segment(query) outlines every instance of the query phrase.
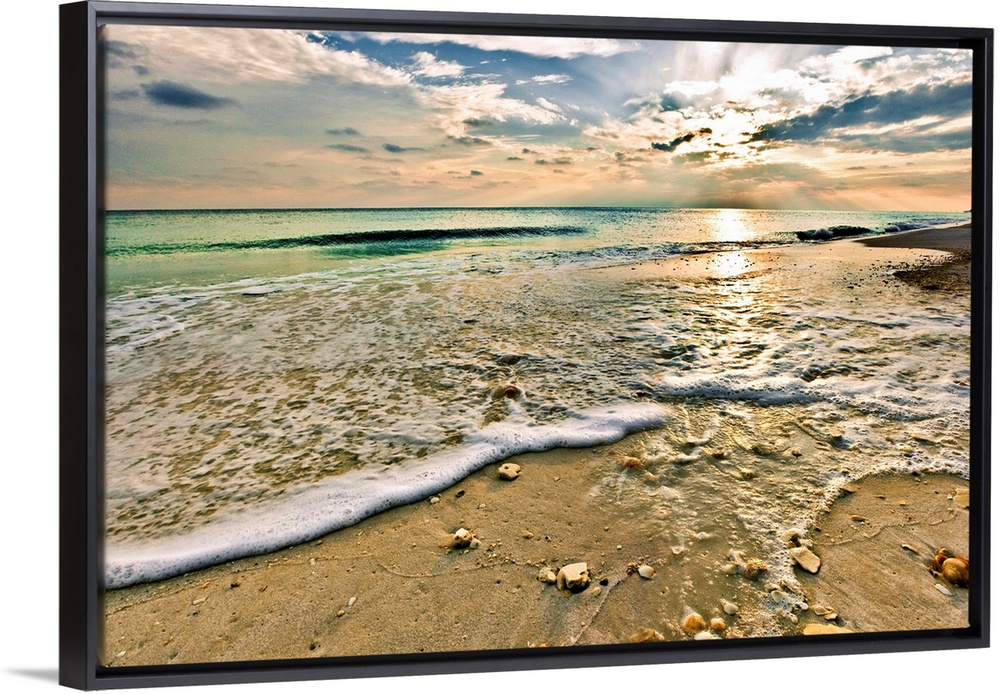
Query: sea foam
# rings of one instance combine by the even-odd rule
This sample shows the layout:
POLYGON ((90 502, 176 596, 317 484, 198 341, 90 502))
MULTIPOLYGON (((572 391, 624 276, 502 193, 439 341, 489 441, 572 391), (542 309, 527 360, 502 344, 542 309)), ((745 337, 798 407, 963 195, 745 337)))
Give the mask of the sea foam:
POLYGON ((448 487, 481 468, 519 454, 564 448, 579 448, 613 443, 630 434, 660 426, 668 419, 665 408, 652 404, 628 404, 617 407, 587 412, 558 424, 540 425, 504 423, 491 424, 475 434, 461 448, 396 465, 375 465, 357 468, 318 484, 283 495, 281 499, 262 506, 242 506, 223 518, 208 523, 187 534, 171 536, 139 544, 110 544, 106 549, 106 588, 113 589, 162 579, 239 558, 266 553, 308 541, 396 506, 416 502, 448 487))

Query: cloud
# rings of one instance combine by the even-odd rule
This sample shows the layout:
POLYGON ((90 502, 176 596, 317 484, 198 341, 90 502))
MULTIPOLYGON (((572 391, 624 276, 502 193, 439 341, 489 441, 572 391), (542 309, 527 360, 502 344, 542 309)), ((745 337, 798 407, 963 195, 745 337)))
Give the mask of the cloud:
POLYGON ((523 157, 514 156, 510 156, 505 160, 510 161, 523 161, 523 157))
POLYGON ((274 81, 302 83, 315 76, 329 76, 358 84, 378 86, 406 85, 412 81, 411 75, 404 71, 386 66, 355 51, 342 51, 311 41, 308 34, 299 31, 226 27, 189 27, 142 25, 109 25, 109 39, 126 45, 128 50, 137 53, 141 51, 157 64, 158 73, 170 76, 197 75, 201 81, 223 83, 274 81))
POLYGON ((353 136, 360 136, 361 134, 359 131, 352 127, 344 127, 346 128, 328 129, 325 131, 328 135, 335 136, 340 136, 344 135, 353 136))
POLYGON ((652 142, 651 147, 657 150, 667 152, 674 152, 680 144, 693 141, 697 137, 707 135, 713 133, 710 128, 705 127, 696 132, 690 132, 676 138, 668 143, 652 142))
POLYGON ((463 120, 463 123, 471 127, 477 127, 477 128, 493 126, 497 125, 497 121, 490 118, 476 117, 470 117, 463 120))
POLYGON ((231 99, 213 96, 191 86, 165 80, 140 85, 147 97, 156 104, 167 106, 190 109, 214 110, 236 103, 231 99))
POLYGON ((543 84, 561 84, 566 83, 572 80, 571 76, 564 74, 549 74, 545 75, 541 75, 533 76, 527 79, 516 80, 516 85, 522 85, 530 83, 543 84))
POLYGON ((470 173, 471 176, 482 176, 484 175, 482 171, 476 170, 471 170, 470 173))
POLYGON ((460 64, 455 62, 442 61, 438 59, 432 54, 426 51, 420 51, 412 56, 414 66, 411 70, 412 73, 420 76, 432 78, 459 77, 464 73, 466 68, 460 64))
POLYGON ((339 151, 357 153, 370 153, 369 149, 362 146, 339 143, 337 144, 330 144, 326 145, 327 148, 339 151))
POLYGON ((808 113, 761 126, 750 137, 751 142, 818 142, 834 138, 839 142, 852 141, 866 148, 910 152, 933 151, 943 149, 961 149, 971 145, 971 133, 969 129, 934 131, 942 121, 961 118, 971 113, 972 88, 969 82, 933 85, 923 85, 878 95, 869 93, 851 98, 839 105, 824 105, 808 113))
POLYGON ((608 57, 627 52, 640 50, 639 42, 599 38, 484 35, 411 33, 376 32, 355 34, 346 32, 339 34, 341 38, 352 41, 362 37, 374 40, 383 44, 393 42, 427 44, 450 43, 472 47, 484 51, 513 51, 544 58, 557 58, 570 59, 586 55, 602 57, 608 57))
POLYGON ((390 143, 384 143, 382 146, 384 150, 385 150, 391 153, 401 153, 415 151, 423 151, 424 148, 420 147, 406 147, 390 143))
POLYGON ((544 166, 551 165, 560 165, 564 166, 573 164, 573 162, 570 158, 564 157, 554 159, 550 160, 544 159, 539 159, 535 161, 535 164, 544 166))
POLYGON ((448 135, 450 140, 458 144, 469 146, 483 145, 492 146, 492 142, 484 138, 468 136, 457 136, 459 137, 448 135))

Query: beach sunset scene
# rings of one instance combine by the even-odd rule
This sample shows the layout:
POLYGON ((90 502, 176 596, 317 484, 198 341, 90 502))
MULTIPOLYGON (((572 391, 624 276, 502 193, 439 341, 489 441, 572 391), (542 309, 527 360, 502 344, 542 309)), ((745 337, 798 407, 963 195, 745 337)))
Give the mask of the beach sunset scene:
POLYGON ((968 627, 973 74, 971 50, 938 48, 111 24, 100 29, 104 75, 104 665, 115 667, 955 629, 968 627))

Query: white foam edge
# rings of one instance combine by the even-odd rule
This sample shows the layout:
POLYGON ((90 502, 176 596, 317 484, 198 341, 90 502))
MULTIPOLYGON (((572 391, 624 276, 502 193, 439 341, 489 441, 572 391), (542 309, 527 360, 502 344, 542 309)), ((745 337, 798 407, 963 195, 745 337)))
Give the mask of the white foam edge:
POLYGON ((662 406, 650 404, 630 404, 582 413, 561 423, 544 425, 497 423, 487 426, 459 449, 402 464, 361 467, 333 477, 318 485, 282 495, 277 500, 236 510, 215 523, 208 523, 188 533, 140 543, 109 543, 105 549, 105 588, 116 589, 135 584, 156 581, 241 558, 263 554, 307 542, 394 507, 419 501, 456 483, 477 470, 519 454, 563 448, 582 448, 613 443, 628 435, 660 426, 667 421, 667 411, 662 406))

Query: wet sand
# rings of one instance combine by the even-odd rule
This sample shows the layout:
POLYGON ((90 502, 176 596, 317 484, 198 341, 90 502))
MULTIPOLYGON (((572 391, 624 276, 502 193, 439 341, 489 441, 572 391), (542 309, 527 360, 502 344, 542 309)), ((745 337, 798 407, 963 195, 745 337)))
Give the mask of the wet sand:
MULTIPOLYGON (((786 566, 800 585, 799 604, 786 603, 793 591, 764 572, 759 577, 734 568, 728 559, 736 549, 742 561, 756 557, 763 539, 749 534, 733 510, 717 506, 701 531, 681 538, 671 532, 673 514, 685 514, 684 498, 661 499, 672 487, 659 485, 660 476, 698 475, 709 486, 739 473, 728 461, 701 461, 696 468, 669 464, 658 469, 632 463, 650 434, 645 432, 604 447, 523 455, 510 460, 523 468, 516 480, 500 480, 493 464, 428 500, 393 509, 311 543, 263 556, 240 560, 161 582, 113 591, 106 596, 106 658, 111 666, 516 648, 694 638, 682 626, 693 611, 716 623, 707 632, 721 638, 801 634, 811 624, 866 631, 961 627, 967 624, 967 590, 936 579, 928 569, 938 549, 968 555, 968 512, 961 504, 969 482, 954 475, 889 475, 862 479, 818 517, 803 539, 823 561, 817 574, 786 566), (579 593, 540 581, 539 575, 579 561, 588 563, 591 583, 579 593), (473 532, 477 547, 449 548, 449 540, 460 527, 473 532), (656 571, 651 579, 642 578, 635 569, 644 564, 656 571)), ((919 246, 920 251, 847 241, 732 254, 708 254, 679 262, 609 269, 632 277, 737 275, 796 264, 812 276, 819 269, 843 282, 882 281, 887 271, 910 271, 909 263, 930 267, 954 261, 955 254, 919 246)), ((900 234, 894 243, 932 243, 930 235, 900 234)), ((767 477, 749 477, 742 482, 766 489, 767 477)))

